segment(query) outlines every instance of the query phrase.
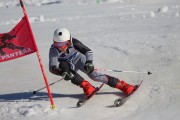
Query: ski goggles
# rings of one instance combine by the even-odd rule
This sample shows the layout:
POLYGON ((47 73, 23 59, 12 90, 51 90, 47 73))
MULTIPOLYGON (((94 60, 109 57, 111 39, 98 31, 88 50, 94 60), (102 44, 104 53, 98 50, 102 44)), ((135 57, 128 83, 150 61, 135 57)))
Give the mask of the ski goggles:
POLYGON ((65 42, 54 42, 54 45, 55 47, 63 49, 70 46, 70 41, 69 40, 65 42))

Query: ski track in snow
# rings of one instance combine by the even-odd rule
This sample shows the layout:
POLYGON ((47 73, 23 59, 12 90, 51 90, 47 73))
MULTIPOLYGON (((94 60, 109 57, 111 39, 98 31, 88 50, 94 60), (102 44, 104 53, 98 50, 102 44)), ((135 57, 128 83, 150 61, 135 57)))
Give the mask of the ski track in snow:
MULTIPOLYGON (((130 69, 142 71, 150 70, 153 74, 150 76, 131 74, 125 74, 107 73, 126 80, 131 83, 135 84, 137 80, 144 79, 143 83, 136 94, 129 99, 121 108, 110 108, 117 96, 117 90, 104 86, 97 96, 96 96, 86 105, 81 108, 76 108, 77 99, 82 98, 82 93, 81 89, 72 85, 68 82, 63 81, 51 87, 54 100, 56 106, 56 110, 51 110, 49 101, 46 90, 41 92, 36 96, 32 96, 32 90, 36 89, 44 85, 41 74, 38 69, 37 59, 31 55, 26 57, 5 63, 0 63, 1 69, 0 74, 2 78, 0 82, 0 119, 3 120, 33 120, 37 119, 41 120, 54 120, 58 119, 67 120, 75 119, 82 120, 90 120, 94 119, 103 120, 115 120, 119 119, 134 120, 157 120, 161 119, 166 120, 180 120, 179 111, 180 92, 179 71, 180 62, 179 35, 180 27, 178 22, 180 18, 180 4, 178 0, 91 0, 28 0, 24 0, 25 6, 30 14, 29 19, 32 26, 43 61, 45 64, 46 75, 53 80, 49 80, 50 83, 59 78, 49 73, 48 68, 48 52, 51 41, 43 41, 52 38, 53 30, 59 25, 65 25, 71 29, 72 34, 82 39, 84 43, 94 50, 95 57, 95 62, 99 67, 110 68, 130 69), (59 15, 63 9, 68 10, 69 3, 72 11, 59 15), (47 8, 49 14, 41 13, 42 8, 47 8), (57 13, 51 13, 50 10, 54 11, 51 6, 59 10, 57 13), (27 8, 41 9, 36 12, 27 8), (12 74, 6 76, 7 71, 12 74), (25 75, 21 77, 20 73, 25 75), (22 65, 21 70, 18 68, 22 65)), ((11 19, 4 19, 0 16, 0 32, 8 32, 3 30, 11 29, 20 21, 21 17, 16 17, 14 14, 11 19)), ((6 11, 21 9, 18 0, 0 0, 0 14, 6 11)), ((96 87, 98 85, 92 82, 96 87)))

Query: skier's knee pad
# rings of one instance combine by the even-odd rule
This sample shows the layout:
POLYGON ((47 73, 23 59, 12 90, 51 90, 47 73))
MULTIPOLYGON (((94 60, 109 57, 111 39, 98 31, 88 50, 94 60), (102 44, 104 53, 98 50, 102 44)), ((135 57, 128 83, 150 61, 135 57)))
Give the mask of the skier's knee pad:
POLYGON ((76 74, 75 72, 74 77, 71 81, 72 83, 78 86, 81 85, 81 84, 84 79, 85 78, 81 77, 77 72, 76 74))
POLYGON ((108 85, 111 87, 116 87, 117 83, 118 83, 118 79, 114 77, 108 76, 107 74, 108 80, 108 85))
POLYGON ((64 72, 61 76, 65 77, 64 78, 65 81, 66 79, 66 81, 74 79, 74 74, 71 72, 64 72))

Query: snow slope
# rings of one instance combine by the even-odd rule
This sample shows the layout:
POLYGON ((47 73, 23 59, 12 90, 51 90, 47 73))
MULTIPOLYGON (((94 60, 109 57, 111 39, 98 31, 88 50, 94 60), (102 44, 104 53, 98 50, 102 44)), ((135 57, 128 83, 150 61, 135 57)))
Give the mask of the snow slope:
MULTIPOLYGON (((112 108, 113 101, 118 97, 119 91, 108 86, 104 86, 100 92, 94 98, 81 108, 76 108, 76 103, 83 95, 82 89, 69 83, 71 82, 62 81, 50 87, 55 102, 56 110, 51 110, 49 100, 46 89, 42 90, 38 95, 34 96, 31 92, 45 86, 36 55, 34 54, 11 61, 5 62, 0 64, 0 74, 1 78, 0 83, 0 120, 52 120, 70 120, 74 119, 83 120, 90 120, 94 119, 101 120, 119 120, 123 119, 130 120, 157 120, 161 119, 166 120, 180 120, 180 80, 179 82, 180 74, 180 40, 180 4, 179 0, 90 0, 26 0, 25 2, 27 11, 41 56, 49 82, 50 83, 60 79, 59 77, 51 74, 48 70, 48 56, 49 48, 52 43, 53 32, 58 27, 65 27, 69 29, 74 37, 78 38, 85 44, 89 46, 94 52, 94 63, 97 68, 142 71, 151 71, 153 74, 149 76, 143 74, 121 73, 106 73, 124 80, 132 84, 137 84, 142 78, 144 81, 136 94, 129 99, 122 107, 116 108, 112 108)), ((23 15, 18 0, 0 0, 0 33, 7 32, 13 28, 23 15)), ((89 79, 86 75, 81 74, 95 86, 101 85, 89 79)))

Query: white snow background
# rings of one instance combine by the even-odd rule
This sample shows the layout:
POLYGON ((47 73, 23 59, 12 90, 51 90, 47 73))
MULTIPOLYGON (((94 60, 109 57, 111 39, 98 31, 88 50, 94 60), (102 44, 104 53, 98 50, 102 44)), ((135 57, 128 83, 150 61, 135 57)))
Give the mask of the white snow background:
MULTIPOLYGON (((44 65, 49 84, 61 78, 52 74, 48 71, 48 58, 49 48, 52 43, 53 33, 56 28, 61 27, 65 27, 69 29, 73 37, 77 38, 94 51, 94 63, 97 68, 142 71, 152 71, 152 75, 129 73, 118 73, 108 72, 107 74, 120 78, 132 84, 136 84, 142 79, 144 80, 143 84, 133 96, 122 106, 118 108, 111 107, 114 101, 122 93, 117 90, 108 86, 104 86, 101 91, 86 104, 80 108, 76 108, 76 103, 83 95, 82 89, 74 85, 69 81, 61 81, 50 87, 55 104, 55 110, 51 110, 51 106, 46 89, 42 90, 35 97, 31 92, 45 86, 36 54, 35 53, 21 58, 6 62, 0 63, 0 120, 90 120, 161 120, 179 120, 180 118, 180 44, 180 0, 88 0, 24 0, 25 5, 40 54, 44 65)), ((19 5, 19 0, 0 0, 0 33, 9 32, 17 23, 21 19, 23 15, 22 9, 19 5)), ((95 86, 99 86, 101 84, 91 80, 84 74, 80 73, 95 86)))

